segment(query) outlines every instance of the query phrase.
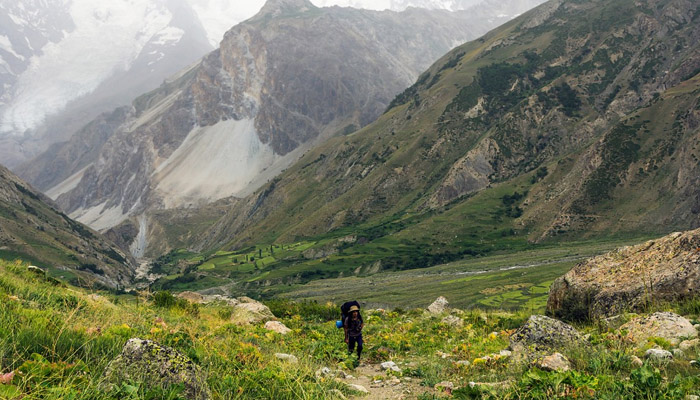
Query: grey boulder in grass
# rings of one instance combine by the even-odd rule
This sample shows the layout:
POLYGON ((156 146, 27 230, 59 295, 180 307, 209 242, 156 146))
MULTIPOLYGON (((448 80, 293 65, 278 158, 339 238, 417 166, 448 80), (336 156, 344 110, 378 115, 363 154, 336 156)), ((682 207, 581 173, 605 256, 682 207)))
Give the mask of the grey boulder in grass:
POLYGON ((700 229, 691 231, 674 233, 659 239, 634 246, 624 247, 600 256, 591 258, 577 265, 565 275, 555 280, 551 287, 547 305, 548 314, 566 320, 609 317, 627 311, 643 310, 649 303, 661 301, 673 301, 691 298, 700 295, 700 229))
POLYGON ((108 390, 125 382, 141 384, 148 388, 167 388, 180 385, 184 388, 182 395, 187 399, 194 400, 208 400, 212 397, 204 373, 201 368, 188 358, 175 350, 152 341, 132 337, 125 345, 120 355, 110 362, 105 372, 102 383, 102 388, 108 390))
POLYGON ((513 352, 526 356, 533 355, 543 352, 560 351, 569 348, 583 346, 587 343, 577 330, 571 326, 558 320, 542 315, 533 315, 517 330, 510 336, 510 347, 513 352))

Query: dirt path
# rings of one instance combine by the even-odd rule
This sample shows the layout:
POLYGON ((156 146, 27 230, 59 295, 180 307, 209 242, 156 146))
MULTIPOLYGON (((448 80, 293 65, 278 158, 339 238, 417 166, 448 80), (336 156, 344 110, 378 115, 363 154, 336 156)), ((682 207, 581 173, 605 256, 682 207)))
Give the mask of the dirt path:
POLYGON ((421 394, 425 392, 432 392, 432 389, 419 385, 420 381, 415 378, 406 377, 398 378, 389 375, 384 371, 382 371, 380 365, 376 364, 368 364, 362 363, 359 367, 355 368, 350 377, 347 377, 342 380, 348 384, 360 385, 368 390, 369 394, 348 397, 353 400, 372 400, 415 399, 421 394))

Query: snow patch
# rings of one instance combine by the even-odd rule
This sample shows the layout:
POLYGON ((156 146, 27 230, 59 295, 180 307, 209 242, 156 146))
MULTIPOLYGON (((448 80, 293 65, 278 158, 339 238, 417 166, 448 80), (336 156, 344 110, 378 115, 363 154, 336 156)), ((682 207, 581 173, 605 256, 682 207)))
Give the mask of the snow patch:
POLYGON ((185 35, 185 31, 179 28, 175 27, 169 26, 156 34, 151 42, 153 44, 159 45, 174 44, 180 41, 180 39, 185 35))
POLYGON ((182 144, 154 173, 154 180, 157 184, 156 189, 164 200, 166 208, 183 207, 213 201, 245 191, 251 182, 277 159, 271 147, 262 143, 259 139, 252 119, 238 121, 232 120, 220 122, 212 126, 194 128, 182 144))
POLYGON ((20 60, 25 60, 25 57, 15 52, 11 42, 9 38, 7 36, 1 35, 0 35, 0 49, 4 50, 9 53, 13 55, 16 58, 20 60))
POLYGON ((127 70, 138 56, 146 44, 159 32, 164 32, 169 40, 177 32, 166 30, 172 18, 171 14, 160 1, 117 0, 96 3, 92 0, 72 0, 70 7, 70 14, 77 27, 71 32, 67 32, 63 40, 57 43, 50 42, 43 47, 41 55, 32 57, 26 72, 21 75, 16 86, 16 96, 8 106, 0 121, 0 132, 20 133, 38 126, 46 117, 63 109, 71 100, 90 93, 115 72, 127 70))

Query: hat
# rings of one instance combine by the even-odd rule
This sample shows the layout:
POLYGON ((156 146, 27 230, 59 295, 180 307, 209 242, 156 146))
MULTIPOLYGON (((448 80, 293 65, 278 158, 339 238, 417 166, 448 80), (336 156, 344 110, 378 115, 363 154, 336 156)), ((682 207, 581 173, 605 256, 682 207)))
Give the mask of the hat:
POLYGON ((358 311, 360 310, 358 306, 354 305, 350 307, 349 312, 358 311))

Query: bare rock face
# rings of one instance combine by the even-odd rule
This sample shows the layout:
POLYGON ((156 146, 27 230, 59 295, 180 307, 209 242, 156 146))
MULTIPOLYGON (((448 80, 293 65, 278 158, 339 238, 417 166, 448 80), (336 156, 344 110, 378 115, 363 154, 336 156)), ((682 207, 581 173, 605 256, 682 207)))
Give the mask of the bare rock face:
POLYGON ((580 263, 565 275, 557 279, 551 286, 547 306, 548 313, 563 319, 599 318, 615 315, 627 310, 639 310, 652 301, 672 301, 697 296, 700 291, 700 229, 681 233, 676 233, 637 246, 625 247, 580 263))
POLYGON ((193 400, 207 400, 211 398, 211 392, 206 382, 206 378, 200 367, 193 363, 190 359, 171 348, 160 345, 152 341, 133 338, 128 341, 124 347, 121 354, 110 363, 105 372, 103 386, 108 387, 126 382, 138 382, 149 387, 166 387, 180 384, 184 385, 184 397, 193 400))
POLYGON ((533 354, 544 351, 557 351, 572 347, 584 345, 586 342, 576 329, 565 323, 552 318, 541 315, 534 315, 529 318, 527 322, 511 335, 510 340, 510 347, 514 352, 523 355, 533 354))
POLYGON ((677 345, 684 339, 697 337, 698 333, 694 326, 685 318, 679 315, 669 312, 658 312, 650 315, 634 319, 619 328, 628 332, 628 336, 637 343, 642 344, 646 342, 649 338, 656 337, 666 339, 673 345, 677 345))

